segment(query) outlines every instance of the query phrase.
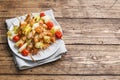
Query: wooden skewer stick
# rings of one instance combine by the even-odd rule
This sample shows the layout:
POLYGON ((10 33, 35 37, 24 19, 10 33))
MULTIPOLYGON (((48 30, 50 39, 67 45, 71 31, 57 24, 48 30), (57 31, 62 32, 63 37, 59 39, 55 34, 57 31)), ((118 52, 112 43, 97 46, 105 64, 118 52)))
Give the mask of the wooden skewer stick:
POLYGON ((31 11, 30 15, 33 17, 35 16, 33 15, 31 11))
POLYGON ((33 60, 31 61, 34 61, 35 63, 35 61, 31 54, 29 54, 31 59, 33 60))

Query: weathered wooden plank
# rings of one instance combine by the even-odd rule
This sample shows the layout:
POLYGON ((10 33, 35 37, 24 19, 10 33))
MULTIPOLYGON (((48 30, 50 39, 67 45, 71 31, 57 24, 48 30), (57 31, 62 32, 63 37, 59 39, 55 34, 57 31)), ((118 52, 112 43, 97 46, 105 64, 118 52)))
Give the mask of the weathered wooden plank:
POLYGON ((82 4, 83 8, 82 8, 84 12, 85 14, 86 12, 86 15, 84 15, 90 18, 120 18, 120 10, 119 5, 120 7, 120 1, 118 0, 79 0, 81 6, 82 4))
POLYGON ((44 75, 46 76, 42 75, 0 75, 0 78, 3 80, 119 80, 120 78, 119 76, 52 76, 48 75, 50 76, 44 75))
POLYGON ((51 63, 47 64, 31 69, 23 71, 20 71, 20 72, 16 70, 13 60, 10 54, 11 54, 11 51, 9 50, 7 45, 1 45, 2 47, 2 52, 0 49, 0 74, 119 74, 120 72, 120 46, 118 45, 67 45, 68 53, 65 55, 58 61, 51 63))
POLYGON ((17 80, 15 79, 19 80, 23 79, 21 80, 34 80, 32 79, 37 80, 62 80, 60 79, 65 80, 69 80, 67 79, 72 80, 81 80, 79 79, 84 80, 97 80, 95 79, 100 80, 114 80, 112 79, 116 80, 119 80, 120 78, 119 76, 43 76, 39 75, 41 76, 37 75, 14 75, 10 76, 10 75, 5 76, 1 75, 0 78, 4 80, 8 80, 6 79, 13 80, 17 80))
MULTIPOLYGON (((120 25, 119 21, 120 19, 61 19, 59 18, 57 19, 60 24, 61 24, 63 31, 63 39, 64 39, 66 44, 120 44, 120 31, 119 27, 120 25)), ((4 24, 0 25, 0 27, 1 29, 5 29, 5 30, 0 30, 0 43, 6 43, 6 31, 7 33, 6 28, 6 26, 4 24)), ((2 22, 6 19, 4 18, 2 19, 0 19, 1 23, 2 22)))
MULTIPOLYGON (((21 1, 1 1, 0 4, 0 9, 1 7, 0 13, 0 17, 7 16, 5 17, 10 17, 22 15, 30 12, 38 12, 50 9, 53 9, 55 13, 55 16, 60 17, 64 17, 66 13, 67 13, 68 16, 71 17, 77 17, 81 16, 79 14, 79 2, 78 0, 72 1, 76 6, 72 8, 72 10, 69 9, 69 11, 72 11, 69 13, 66 12, 65 8, 66 10, 67 6, 66 7, 62 6, 64 4, 65 5, 69 3, 69 2, 61 0, 55 0, 57 1, 52 0, 48 1, 43 1, 45 0, 41 1, 37 0, 38 1, 23 1, 25 2, 21 1), (75 16, 74 14, 75 12, 75 16)), ((68 8, 71 8, 69 5, 68 8)), ((74 6, 73 4, 72 6, 74 6)))
POLYGON ((3 1, 0 2, 0 9, 1 7, 0 13, 0 17, 12 17, 22 15, 29 12, 38 12, 42 10, 53 9, 55 13, 55 16, 58 17, 63 17, 80 18, 120 18, 120 10, 119 5, 120 7, 120 1, 118 0, 51 0, 47 1, 41 0, 43 1, 35 0, 37 1, 32 0, 32 1, 3 1))
MULTIPOLYGON (((120 51, 120 45, 66 45, 67 48, 68 50, 68 53, 71 52, 71 51, 74 52, 75 50, 77 51, 77 50, 79 50, 78 52, 81 51, 83 52, 83 51, 86 51, 87 52, 87 51, 96 52, 99 54, 99 52, 107 52, 107 53, 111 53, 111 54, 115 52, 117 54, 117 52, 119 52, 120 51), (72 51, 73 50, 73 51, 72 51)), ((11 57, 11 51, 9 47, 7 44, 0 44, 0 57, 11 57)), ((78 55, 70 54, 70 55, 72 55, 72 56, 78 56, 78 55)), ((1 58, 0 60, 2 60, 1 58)), ((66 54, 69 55, 69 54, 66 54)), ((102 54, 101 55, 102 55, 102 54)), ((114 55, 114 54, 113 54, 114 55)), ((3 59, 4 60, 4 59, 3 59)))
MULTIPOLYGON (((27 14, 33 12, 39 12, 51 9, 51 8, 43 8, 45 9, 37 8, 16 8, 14 9, 7 9, 4 11, 0 11, 0 17, 17 17, 18 16, 27 14)), ((55 11, 55 10, 56 9, 52 8, 54 10, 55 17, 62 17, 62 13, 60 12, 55 11)))

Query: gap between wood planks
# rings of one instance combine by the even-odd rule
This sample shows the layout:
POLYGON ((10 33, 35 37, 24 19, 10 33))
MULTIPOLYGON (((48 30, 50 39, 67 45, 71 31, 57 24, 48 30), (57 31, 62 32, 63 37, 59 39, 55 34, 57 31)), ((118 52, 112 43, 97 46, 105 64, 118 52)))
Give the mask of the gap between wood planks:
POLYGON ((8 45, 1 45, 2 51, 1 49, 0 55, 2 55, 4 56, 0 58, 1 59, 0 64, 1 62, 0 66, 1 70, 0 69, 0 74, 33 74, 66 74, 84 74, 88 75, 91 74, 98 74, 96 75, 103 74, 111 75, 112 74, 119 75, 120 68, 119 67, 120 57, 119 50, 120 52, 120 47, 118 44, 117 46, 111 45, 112 46, 106 45, 105 46, 99 45, 101 46, 95 45, 75 45, 67 46, 68 50, 68 54, 65 55, 61 60, 51 63, 44 65, 31 69, 19 72, 20 71, 16 71, 15 64, 14 66, 13 60, 11 56, 9 56, 10 52, 11 51, 6 51, 6 46, 8 45), (6 59, 5 61, 5 57, 6 55, 6 59), (74 53, 76 52, 77 54, 74 53), (54 69, 51 69, 52 68, 54 69))
POLYGON ((0 73, 0 76, 4 75, 8 76, 6 75, 12 75, 10 76, 15 75, 30 75, 43 76, 119 76, 120 78, 120 74, 18 74, 14 73, 16 74, 11 74, 7 73, 3 74, 0 73))

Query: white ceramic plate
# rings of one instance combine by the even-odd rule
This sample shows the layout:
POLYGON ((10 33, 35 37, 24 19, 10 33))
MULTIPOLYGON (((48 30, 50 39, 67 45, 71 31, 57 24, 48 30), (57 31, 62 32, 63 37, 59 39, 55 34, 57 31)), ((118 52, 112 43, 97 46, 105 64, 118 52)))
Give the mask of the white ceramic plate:
MULTIPOLYGON (((49 57, 55 53, 58 49, 60 46, 62 40, 56 40, 56 42, 49 46, 46 50, 40 51, 39 50, 38 54, 33 56, 34 60, 41 60, 49 57)), ((8 38, 8 43, 10 47, 14 54, 18 56, 23 59, 27 60, 31 60, 30 56, 25 57, 23 56, 19 53, 18 54, 18 50, 15 46, 14 48, 15 43, 8 38)), ((50 11, 45 11, 46 14, 51 17, 51 19, 53 22, 55 26, 60 26, 58 22, 56 20, 54 17, 53 12, 52 10, 48 10, 50 11)), ((11 25, 11 22, 16 23, 14 24, 19 25, 19 20, 16 18, 14 18, 12 19, 8 21, 7 20, 8 25, 8 29, 11 30, 13 27, 13 25, 11 25)), ((33 15, 39 15, 39 13, 33 13, 33 15)), ((23 17, 21 18, 25 18, 25 15, 23 16, 18 17, 18 18, 23 17)), ((61 32, 62 31, 61 26, 60 28, 61 32)))
MULTIPOLYGON (((56 42, 51 45, 46 49, 42 51, 40 51, 35 55, 33 56, 34 60, 42 60, 47 58, 51 56, 57 51, 60 46, 61 40, 56 40, 56 42)), ((28 60, 33 60, 29 57, 31 56, 26 56, 26 57, 21 55, 21 53, 18 53, 18 48, 15 47, 15 43, 8 38, 8 43, 10 47, 14 54, 18 56, 23 59, 28 60)), ((12 26, 10 30, 13 28, 12 26)))

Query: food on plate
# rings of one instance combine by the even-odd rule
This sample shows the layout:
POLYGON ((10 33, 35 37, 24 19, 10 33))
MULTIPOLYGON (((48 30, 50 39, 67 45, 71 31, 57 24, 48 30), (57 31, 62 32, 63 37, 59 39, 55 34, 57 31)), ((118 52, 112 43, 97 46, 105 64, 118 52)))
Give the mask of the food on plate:
POLYGON ((13 25, 14 26, 13 29, 8 31, 7 34, 10 40, 11 40, 15 43, 15 47, 17 47, 19 53, 21 53, 21 55, 26 56, 30 55, 34 55, 38 53, 38 51, 43 50, 44 50, 54 43, 55 43, 55 41, 62 38, 62 33, 59 26, 55 26, 55 25, 52 20, 50 16, 47 15, 43 12, 42 12, 38 15, 34 15, 28 14, 24 20, 25 21, 20 21, 19 26, 13 25))

